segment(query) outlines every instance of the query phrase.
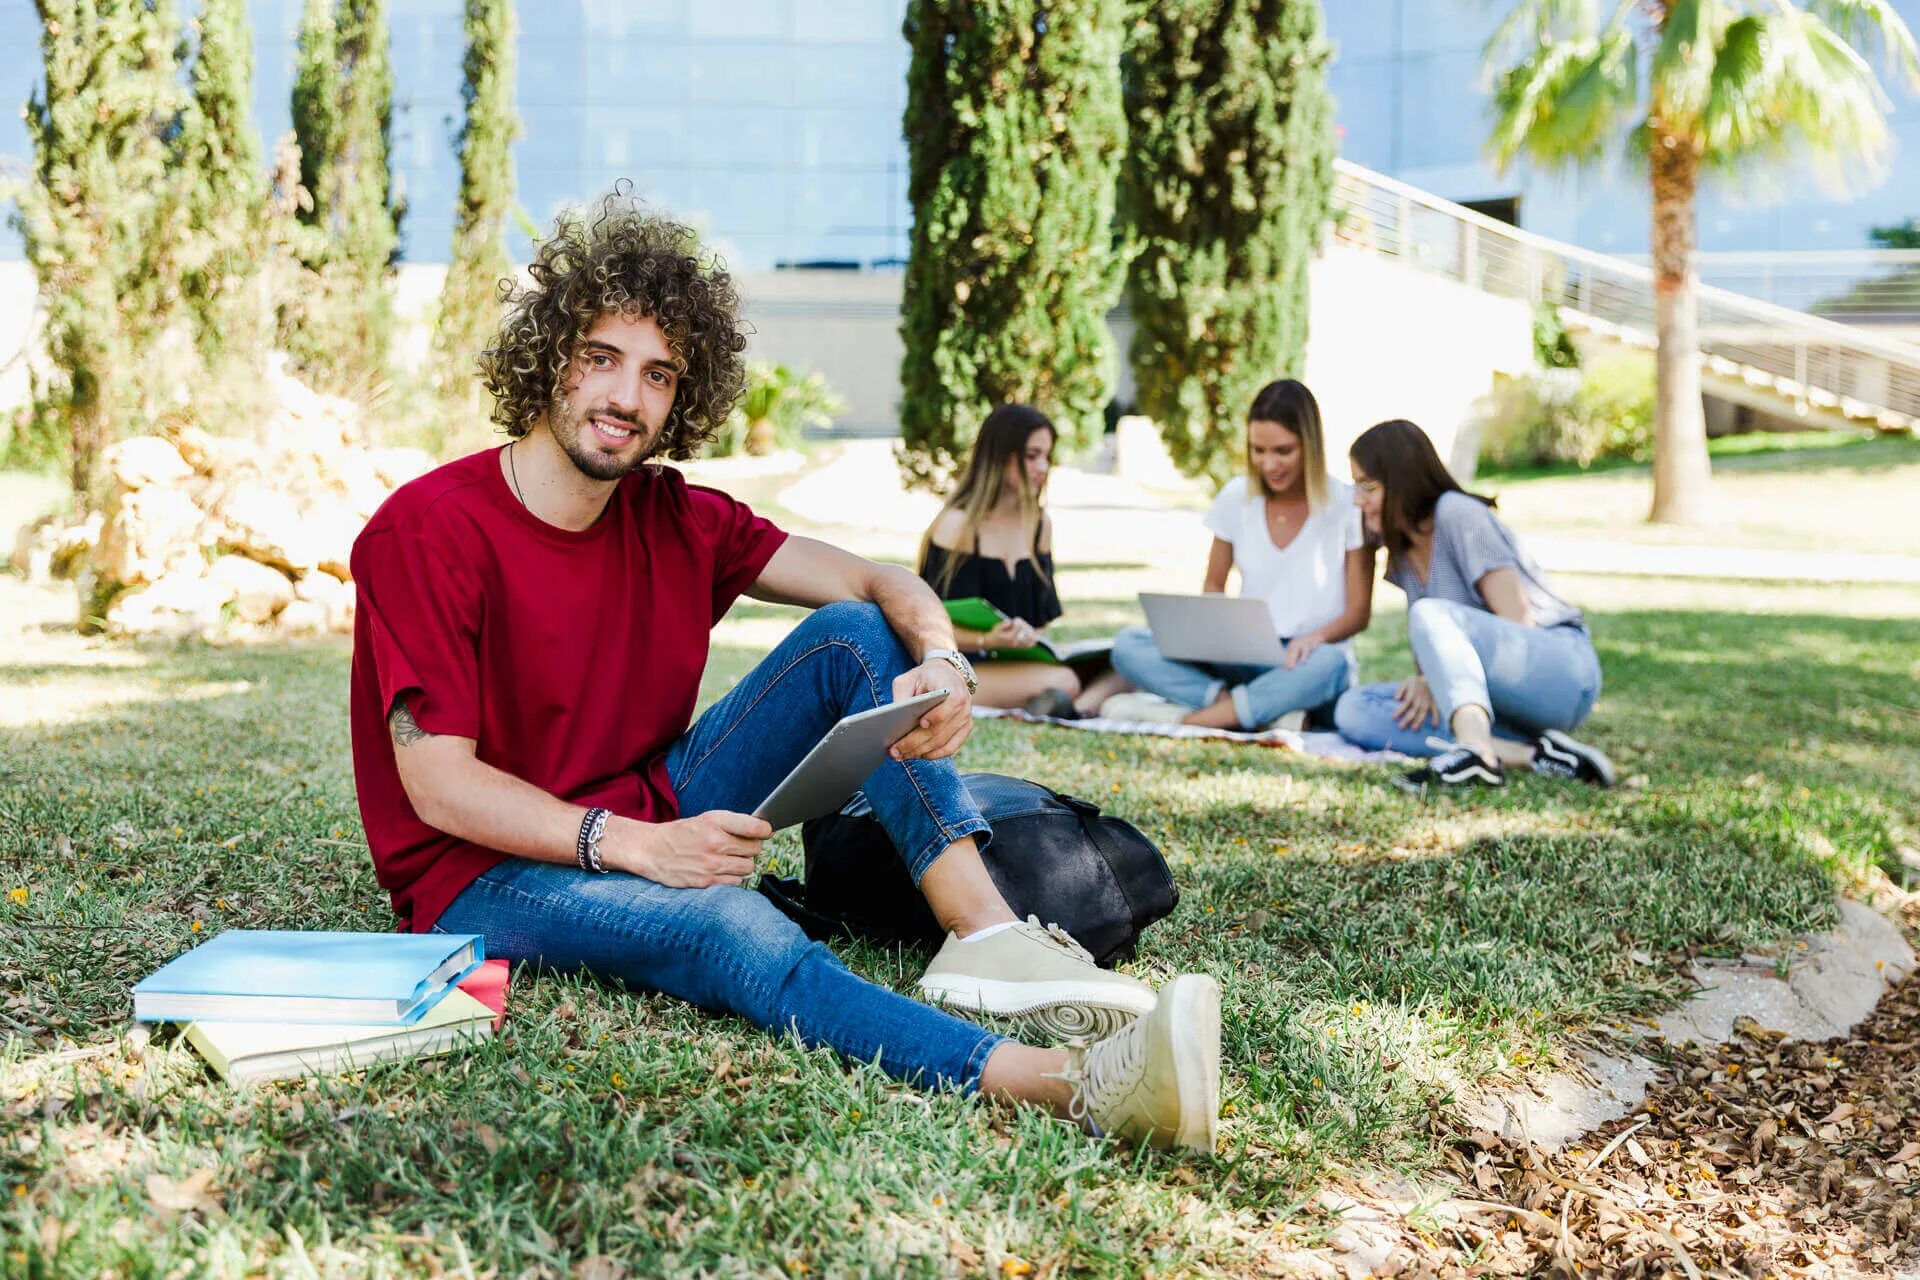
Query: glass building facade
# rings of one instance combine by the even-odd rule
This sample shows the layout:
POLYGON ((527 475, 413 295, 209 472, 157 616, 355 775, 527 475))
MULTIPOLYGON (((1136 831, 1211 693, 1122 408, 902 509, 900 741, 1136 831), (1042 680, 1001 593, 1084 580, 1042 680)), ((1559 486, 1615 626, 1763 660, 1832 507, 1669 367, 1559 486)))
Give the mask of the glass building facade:
MULTIPOLYGON (((516 93, 525 131, 515 150, 518 205, 535 224, 625 177, 643 194, 695 221, 747 271, 800 263, 896 266, 906 254, 911 214, 906 199, 904 0, 550 0, 521 6, 516 93)), ((1327 0, 1328 27, 1338 49, 1332 72, 1344 156, 1449 198, 1483 203, 1546 235, 1611 252, 1643 254, 1648 246, 1645 183, 1630 172, 1497 176, 1481 156, 1487 118, 1479 51, 1504 7, 1481 0, 1327 0)), ((413 262, 445 259, 458 174, 452 139, 460 120, 461 1, 390 0, 396 81, 392 160, 408 200, 402 251, 413 262)), ((1895 146, 1887 180, 1850 201, 1814 194, 1801 174, 1753 174, 1748 187, 1768 182, 1791 198, 1769 204, 1713 186, 1703 194, 1699 222, 1704 249, 1866 248, 1868 227, 1920 217, 1920 98, 1895 89, 1895 146)), ((301 0, 254 0, 257 124, 266 140, 289 129, 289 99, 301 0)), ((38 22, 30 0, 0 0, 0 104, 23 103, 39 77, 38 22)), ((19 163, 29 147, 20 114, 10 105, 0 112, 0 155, 19 163)), ((1895 0, 1908 22, 1920 27, 1920 0, 1895 0)), ((19 257, 18 237, 0 232, 0 257, 19 257)))

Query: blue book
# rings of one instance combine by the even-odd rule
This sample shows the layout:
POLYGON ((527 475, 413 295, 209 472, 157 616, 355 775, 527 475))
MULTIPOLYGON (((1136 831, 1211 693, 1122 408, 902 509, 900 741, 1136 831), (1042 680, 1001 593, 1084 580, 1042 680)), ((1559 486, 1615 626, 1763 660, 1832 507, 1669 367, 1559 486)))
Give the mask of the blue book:
POLYGON ((134 986, 133 1017, 140 1021, 229 1021, 408 1025, 419 1019, 485 958, 480 935, 229 930, 170 962, 134 986))

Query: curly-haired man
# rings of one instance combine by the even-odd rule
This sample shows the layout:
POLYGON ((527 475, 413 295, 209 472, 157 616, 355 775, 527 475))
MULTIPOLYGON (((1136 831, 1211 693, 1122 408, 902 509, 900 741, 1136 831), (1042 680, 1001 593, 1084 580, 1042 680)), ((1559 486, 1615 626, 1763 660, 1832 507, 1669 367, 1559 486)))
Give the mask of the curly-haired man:
POLYGON ((615 194, 591 213, 564 214, 530 266, 531 285, 509 291, 505 325, 480 365, 509 442, 447 464, 396 491, 356 541, 351 567, 360 592, 351 688, 354 763, 361 811, 379 879, 406 929, 482 933, 491 955, 599 973, 743 1017, 923 1084, 1048 1106, 1090 1128, 1164 1146, 1213 1149, 1218 1096, 1218 986, 1202 974, 1176 978, 1156 993, 1133 977, 1102 971, 1056 929, 1016 920, 984 869, 978 846, 990 833, 949 760, 969 733, 971 676, 939 601, 917 576, 781 530, 742 505, 648 460, 690 457, 729 412, 743 384, 739 302, 728 274, 700 253, 693 233, 615 194), (927 998, 1048 1028, 1091 1026, 1113 1033, 1087 1048, 1030 1047, 856 977, 759 894, 741 887, 771 829, 749 811, 840 716, 935 688, 949 691, 863 785, 875 811, 949 936, 920 982, 927 998), (711 628, 741 594, 816 610, 733 690, 693 721, 711 628))

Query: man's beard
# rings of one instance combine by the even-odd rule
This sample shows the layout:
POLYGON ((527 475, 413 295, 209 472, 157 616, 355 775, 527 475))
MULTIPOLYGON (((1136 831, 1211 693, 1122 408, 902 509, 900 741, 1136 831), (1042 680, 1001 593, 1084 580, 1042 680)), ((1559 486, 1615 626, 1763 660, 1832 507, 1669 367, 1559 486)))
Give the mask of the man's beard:
POLYGON ((649 431, 637 417, 606 407, 580 412, 574 410, 570 401, 563 398, 557 403, 552 417, 554 438, 569 459, 583 475, 598 481, 618 480, 650 459, 662 433, 649 431), (642 446, 631 461, 613 458, 594 450, 586 439, 591 428, 587 419, 597 416, 610 419, 634 430, 642 446))

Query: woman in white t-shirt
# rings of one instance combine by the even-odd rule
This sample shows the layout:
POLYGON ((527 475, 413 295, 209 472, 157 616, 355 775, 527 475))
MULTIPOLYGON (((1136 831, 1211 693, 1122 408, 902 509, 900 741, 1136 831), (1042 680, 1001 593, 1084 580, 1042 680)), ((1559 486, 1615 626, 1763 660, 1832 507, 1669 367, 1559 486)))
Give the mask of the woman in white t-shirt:
POLYGON ((1246 475, 1228 481, 1204 519, 1214 536, 1203 591, 1224 593, 1230 569, 1239 569, 1242 596, 1264 600, 1283 645, 1283 662, 1273 667, 1180 662, 1163 656, 1146 628, 1125 629, 1115 640, 1113 668, 1152 697, 1120 693, 1102 705, 1101 715, 1121 719, 1172 721, 1217 728, 1300 727, 1307 712, 1329 705, 1354 681, 1356 668, 1348 641, 1370 621, 1374 553, 1365 543, 1349 485, 1328 475, 1318 405, 1309 390, 1296 380, 1280 380, 1261 389, 1248 413, 1246 475))

